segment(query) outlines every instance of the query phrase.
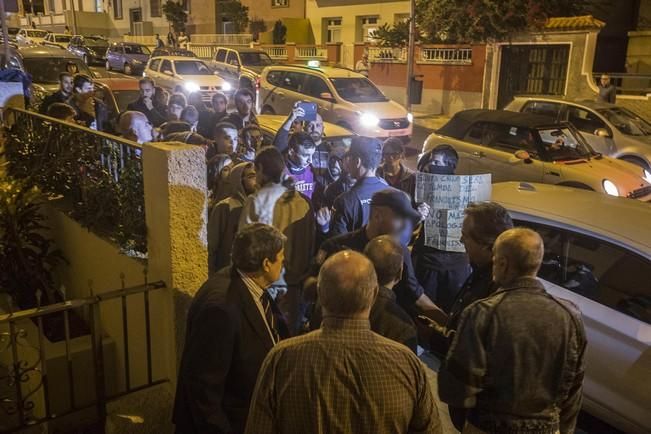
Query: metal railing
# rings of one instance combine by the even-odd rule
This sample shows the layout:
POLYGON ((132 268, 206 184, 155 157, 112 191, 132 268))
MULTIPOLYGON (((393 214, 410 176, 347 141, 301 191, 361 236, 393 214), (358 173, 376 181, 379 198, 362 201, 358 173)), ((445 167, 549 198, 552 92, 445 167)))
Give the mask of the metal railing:
POLYGON ((375 63, 406 63, 407 59, 407 55, 408 51, 407 48, 385 47, 369 47, 368 49, 369 61, 375 63))
POLYGON ((152 357, 152 299, 150 292, 165 288, 164 282, 149 283, 41 307, 0 315, 0 368, 4 368, 0 375, 0 392, 0 433, 16 432, 26 427, 54 420, 83 411, 94 411, 92 419, 102 426, 106 416, 106 404, 110 401, 134 392, 167 382, 168 378, 155 378, 152 357), (122 336, 114 336, 124 352, 123 370, 118 368, 117 354, 105 354, 105 350, 110 348, 102 319, 102 304, 111 302, 120 303, 121 308, 117 313, 121 314, 122 336), (133 381, 132 371, 135 360, 144 360, 145 370, 138 384, 133 381), (60 348, 54 346, 48 336, 52 336, 53 328, 63 332, 62 345, 65 353, 60 355, 60 348), (144 328, 144 348, 137 348, 133 346, 134 329, 144 328), (142 313, 135 317, 143 320, 141 325, 129 323, 128 308, 132 309, 142 306, 142 313), (91 358, 85 364, 80 348, 91 358), (80 323, 86 327, 82 333, 74 333, 80 329, 80 323), (124 387, 117 388, 117 383, 123 383, 124 387))
POLYGON ((425 63, 438 64, 469 65, 472 64, 472 48, 440 48, 421 48, 419 62, 425 63))
POLYGON ((4 113, 8 127, 6 136, 5 151, 9 175, 19 179, 28 178, 44 192, 65 197, 72 210, 71 215, 84 226, 115 241, 126 251, 137 254, 146 253, 146 234, 142 161, 141 156, 142 150, 139 144, 110 135, 19 108, 7 108, 4 113))
MULTIPOLYGON (((190 36, 192 44, 207 45, 215 45, 248 46, 252 41, 252 34, 192 34, 190 36)), ((155 45, 155 35, 123 35, 123 40, 126 42, 132 42, 147 45, 155 45)), ((161 35, 161 37, 166 44, 166 35, 161 35)))
MULTIPOLYGON (((623 95, 644 96, 651 94, 651 74, 621 73, 608 73, 612 83, 617 87, 617 94, 623 95)), ((598 72, 594 72, 593 76, 595 83, 599 84, 600 78, 604 73, 598 72)))
POLYGON ((327 48, 314 46, 305 46, 303 47, 296 47, 296 51, 295 58, 299 60, 327 60, 328 56, 327 48))
POLYGON ((263 46, 259 47, 266 52, 272 59, 277 60, 288 60, 287 48, 284 46, 263 46))
POLYGON ((198 58, 206 60, 212 60, 217 49, 221 45, 215 44, 201 44, 192 42, 188 44, 188 50, 194 52, 198 58))

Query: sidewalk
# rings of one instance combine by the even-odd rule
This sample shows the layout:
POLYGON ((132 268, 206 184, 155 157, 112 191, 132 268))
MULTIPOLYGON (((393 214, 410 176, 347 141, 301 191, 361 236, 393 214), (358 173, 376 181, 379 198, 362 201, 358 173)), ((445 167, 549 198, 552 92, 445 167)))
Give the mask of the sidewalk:
POLYGON ((418 112, 413 112, 414 118, 414 124, 420 127, 425 128, 431 130, 435 130, 439 128, 445 124, 450 118, 450 116, 441 114, 430 114, 418 112))

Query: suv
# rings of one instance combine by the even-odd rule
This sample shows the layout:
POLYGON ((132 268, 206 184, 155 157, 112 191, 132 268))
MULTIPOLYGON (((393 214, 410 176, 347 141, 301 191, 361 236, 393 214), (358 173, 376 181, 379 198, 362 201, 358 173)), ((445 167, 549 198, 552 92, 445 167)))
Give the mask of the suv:
POLYGON ((272 60, 268 54, 262 50, 246 48, 230 48, 218 47, 211 62, 211 66, 222 76, 231 82, 238 83, 240 88, 247 88, 253 90, 258 82, 261 73, 264 68, 273 64, 272 60))
POLYGON ((259 105, 263 114, 287 114, 291 112, 295 103, 299 101, 315 102, 324 121, 339 125, 360 135, 382 138, 391 137, 399 137, 406 139, 411 135, 413 117, 404 107, 389 99, 365 76, 348 69, 315 65, 311 66, 290 65, 286 66, 274 65, 264 69, 261 76, 259 105))
POLYGON ((587 101, 572 101, 549 97, 516 97, 504 110, 535 113, 549 116, 559 121, 567 121, 573 124, 575 128, 579 130, 591 146, 598 152, 636 164, 651 172, 651 123, 625 108, 603 102, 587 101))
POLYGON ((87 65, 96 64, 104 64, 106 59, 106 52, 109 46, 108 41, 100 37, 92 37, 90 36, 86 37, 77 35, 72 38, 68 47, 68 51, 82 58, 87 65))
POLYGON ((110 45, 106 53, 106 71, 119 70, 129 75, 142 73, 152 52, 144 45, 135 43, 123 42, 117 42, 110 45))
POLYGON ((68 46, 73 36, 59 33, 48 33, 44 40, 43 45, 59 47, 59 48, 66 49, 68 46))

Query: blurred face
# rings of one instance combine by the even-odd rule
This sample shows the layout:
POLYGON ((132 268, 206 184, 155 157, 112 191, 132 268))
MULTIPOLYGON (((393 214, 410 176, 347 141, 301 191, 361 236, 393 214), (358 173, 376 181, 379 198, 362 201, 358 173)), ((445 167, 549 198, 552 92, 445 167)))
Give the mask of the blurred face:
POLYGON ((149 142, 153 140, 153 128, 151 124, 144 115, 135 119, 132 124, 132 128, 136 135, 139 143, 144 143, 149 142))
POLYGON ((213 101, 213 110, 217 113, 223 113, 225 112, 227 107, 227 103, 226 99, 220 97, 214 100, 213 101))
POLYGON ((60 82, 60 89, 66 94, 71 94, 73 90, 73 78, 70 76, 65 76, 60 82))
POLYGON ((250 114, 252 110, 253 104, 252 98, 248 95, 240 95, 236 98, 235 103, 236 108, 239 114, 243 116, 246 116, 250 114))
POLYGON ((249 167, 243 171, 242 178, 242 184, 245 192, 248 196, 256 191, 258 186, 256 176, 256 172, 254 167, 249 167))
POLYGON ((265 259, 263 263, 263 271, 265 278, 270 284, 276 281, 280 278, 284 263, 284 248, 279 251, 274 260, 265 259))
POLYGON ((601 76, 600 81, 603 87, 604 86, 608 86, 610 83, 610 78, 608 77, 602 77, 601 76))
POLYGON ((243 134, 243 140, 245 145, 256 150, 261 146, 263 137, 261 131, 256 129, 252 129, 243 134))
POLYGON ((293 163, 302 168, 307 167, 312 162, 312 158, 314 154, 316 149, 313 147, 307 148, 303 146, 298 146, 296 150, 292 149, 289 150, 290 157, 293 163))
POLYGON ((374 214, 376 226, 380 235, 389 235, 399 241, 402 233, 407 225, 407 221, 405 218, 398 215, 388 207, 378 206, 373 209, 372 213, 374 214))
POLYGON ((148 83, 144 83, 140 84, 140 93, 141 97, 151 99, 153 99, 155 91, 154 85, 153 87, 152 84, 147 82, 148 83))
POLYGON ((467 216, 463 220, 461 242, 463 243, 471 263, 478 266, 485 266, 491 263, 492 257, 491 247, 476 239, 475 235, 476 231, 474 225, 473 217, 467 216))
POLYGON ((237 148, 237 130, 233 129, 225 129, 218 131, 215 140, 216 144, 218 153, 225 153, 229 154, 235 152, 237 148))
POLYGON ((305 130, 317 145, 321 140, 323 136, 323 132, 324 128, 323 121, 322 117, 317 113, 316 119, 306 124, 305 130))
POLYGON ((353 178, 359 178, 359 168, 361 163, 358 157, 353 156, 349 155, 345 155, 343 159, 343 167, 345 172, 349 174, 353 178))
POLYGON ((181 105, 172 103, 168 105, 168 112, 172 118, 172 119, 176 120, 180 119, 181 114, 184 108, 181 105))
POLYGON ((342 174, 342 167, 341 160, 337 158, 331 158, 328 163, 329 165, 330 175, 334 178, 332 179, 337 180, 342 174))

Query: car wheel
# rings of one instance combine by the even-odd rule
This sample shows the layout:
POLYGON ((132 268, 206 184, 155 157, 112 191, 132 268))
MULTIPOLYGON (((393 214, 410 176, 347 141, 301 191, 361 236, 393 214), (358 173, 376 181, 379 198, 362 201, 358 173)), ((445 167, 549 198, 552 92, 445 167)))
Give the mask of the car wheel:
POLYGON ((625 156, 620 158, 623 161, 625 161, 636 165, 642 168, 651 172, 651 166, 639 158, 631 156, 625 156))
POLYGON ((131 65, 127 63, 125 63, 124 66, 124 73, 128 75, 132 75, 133 71, 131 65))
POLYGON ((272 115, 276 114, 275 113, 275 111, 269 106, 264 106, 261 111, 261 114, 272 115))
POLYGON ((110 63, 107 59, 105 66, 107 71, 111 71, 111 68, 110 63))

